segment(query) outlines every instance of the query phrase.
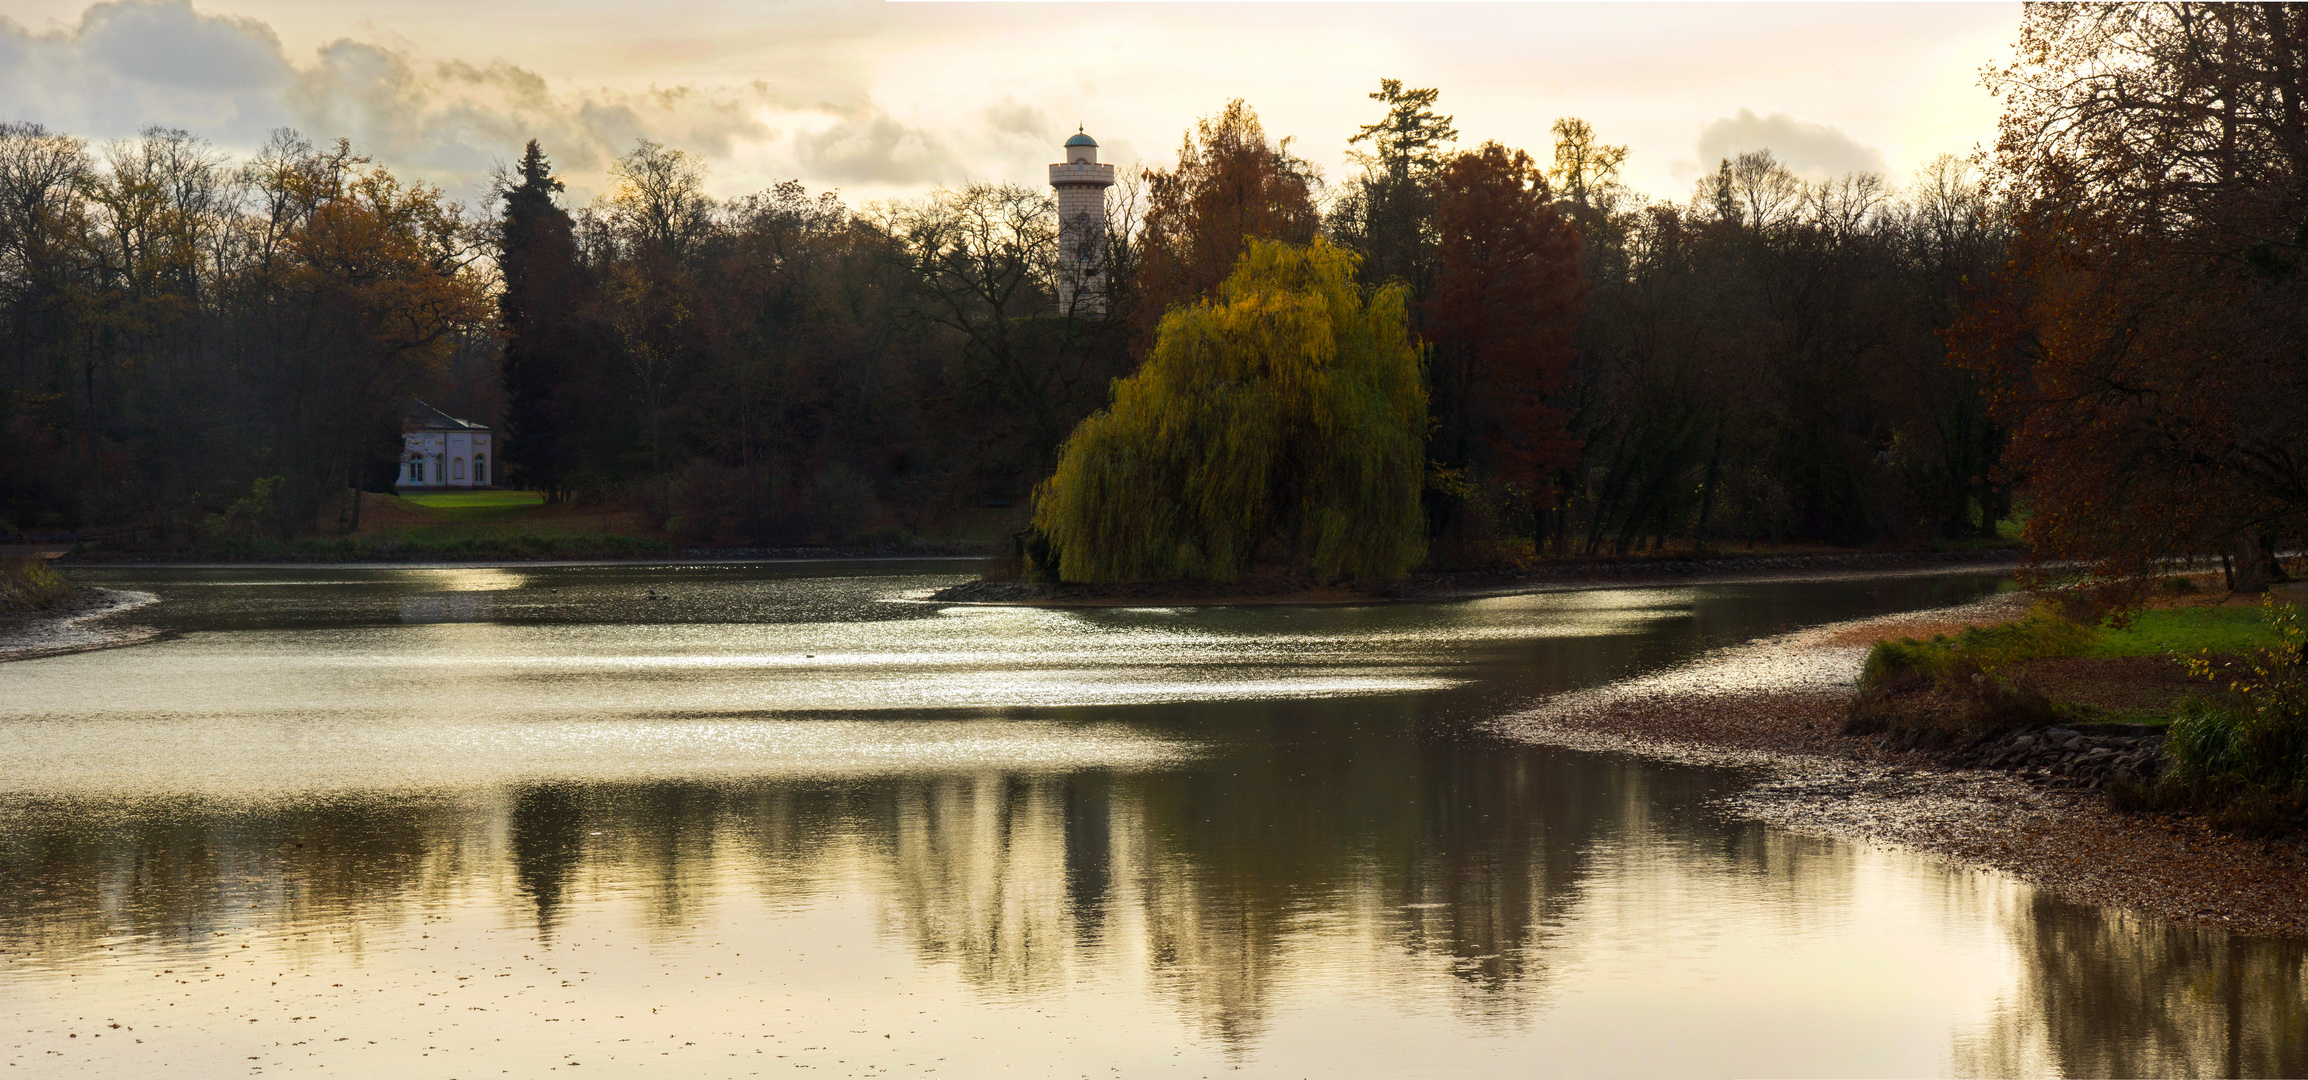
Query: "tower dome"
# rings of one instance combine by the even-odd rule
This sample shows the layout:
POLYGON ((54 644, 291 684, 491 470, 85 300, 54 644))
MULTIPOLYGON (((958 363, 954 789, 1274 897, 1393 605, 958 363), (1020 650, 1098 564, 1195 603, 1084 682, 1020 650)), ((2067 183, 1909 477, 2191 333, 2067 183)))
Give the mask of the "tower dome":
POLYGON ((1098 142, 1078 128, 1078 132, 1064 142, 1062 156, 1068 164, 1079 163, 1098 164, 1098 142))

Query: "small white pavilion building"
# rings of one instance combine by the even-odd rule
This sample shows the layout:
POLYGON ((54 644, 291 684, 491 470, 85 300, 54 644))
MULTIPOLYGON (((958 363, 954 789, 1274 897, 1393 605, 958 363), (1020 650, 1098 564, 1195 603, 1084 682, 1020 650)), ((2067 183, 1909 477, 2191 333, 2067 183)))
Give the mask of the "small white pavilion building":
POLYGON ((465 489, 491 486, 495 457, 490 427, 452 417, 422 402, 415 402, 403 417, 404 444, 396 490, 465 489))

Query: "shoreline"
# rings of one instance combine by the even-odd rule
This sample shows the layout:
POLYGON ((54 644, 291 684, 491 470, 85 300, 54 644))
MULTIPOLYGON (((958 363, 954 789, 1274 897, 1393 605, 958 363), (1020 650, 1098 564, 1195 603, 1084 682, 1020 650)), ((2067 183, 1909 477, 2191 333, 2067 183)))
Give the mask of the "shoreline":
POLYGON ((1038 583, 974 581, 936 591, 928 600, 958 606, 1034 607, 1047 609, 1293 605, 1298 606, 1340 606, 1448 602, 1523 595, 1660 586, 1890 578, 2012 571, 2026 564, 2026 553, 2013 548, 1978 552, 1871 552, 1740 557, 1706 560, 1616 560, 1543 566, 1516 573, 1484 571, 1421 575, 1403 582, 1320 586, 1288 579, 1245 582, 1228 592, 1204 583, 1142 583, 1107 585, 1051 585, 1038 583))
POLYGON ((64 559, 51 564, 60 570, 159 569, 219 570, 224 569, 509 569, 530 568, 767 565, 845 563, 867 564, 917 562, 984 564, 985 555, 804 554, 781 556, 672 556, 647 558, 551 559, 493 558, 489 559, 331 560, 217 560, 138 558, 84 560, 64 559))
POLYGON ((1724 812, 1803 833, 1892 846, 1962 866, 2000 871, 2069 901, 2127 909, 2162 919, 2263 937, 2308 938, 2308 842, 2247 838, 2215 831, 2199 819, 2171 814, 2117 813, 2100 794, 2063 778, 1951 766, 1929 753, 1899 749, 1874 736, 1842 734, 1843 715, 1869 642, 1876 636, 1930 634, 1958 625, 2002 621, 2025 606, 2019 594, 2006 594, 1959 607, 1821 626, 1726 649, 1669 670, 1595 689, 1564 694, 1485 725, 1492 735, 1515 740, 1752 771, 1757 782, 1717 805, 1724 812))
POLYGON ((0 663, 145 644, 165 638, 169 632, 146 626, 83 626, 159 602, 159 596, 146 592, 76 585, 73 597, 58 608, 14 613, 0 617, 0 663))

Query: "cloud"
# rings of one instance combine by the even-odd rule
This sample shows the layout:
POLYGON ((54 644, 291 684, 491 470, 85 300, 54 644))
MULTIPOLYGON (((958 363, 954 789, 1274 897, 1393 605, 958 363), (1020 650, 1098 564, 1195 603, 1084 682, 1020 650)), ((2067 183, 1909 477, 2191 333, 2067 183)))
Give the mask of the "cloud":
POLYGON ((87 9, 77 27, 38 35, 9 20, 0 19, 0 98, 10 119, 42 122, 53 130, 98 138, 125 136, 152 124, 182 126, 221 140, 254 144, 269 128, 293 121, 280 98, 294 74, 270 28, 252 20, 203 15, 184 3, 103 3, 87 9))
POLYGON ((1783 112, 1760 116, 1743 107, 1735 115, 1713 121, 1702 128, 1697 146, 1700 169, 1711 171, 1718 161, 1746 152, 1767 149, 1793 172, 1814 177, 1830 176, 1853 172, 1885 172, 1887 168, 1882 152, 1863 145, 1833 126, 1800 121, 1783 112))
MULTIPOLYGON (((731 189, 792 177, 890 194, 977 179, 1035 182, 1073 124, 1058 122, 1041 106, 1005 94, 990 105, 949 96, 895 111, 877 99, 839 41, 747 84, 575 87, 514 63, 428 56, 402 41, 341 38, 293 55, 263 21, 204 12, 187 0, 115 0, 86 8, 78 23, 36 32, 0 16, 0 120, 28 120, 95 141, 128 138, 150 125, 182 127, 240 156, 255 151, 274 128, 293 127, 319 145, 346 138, 354 150, 408 178, 431 181, 462 197, 476 195, 495 164, 516 159, 529 138, 539 141, 580 204, 604 186, 607 166, 642 138, 701 154, 731 189)), ((842 6, 833 22, 860 17, 842 6)))
POLYGON ((88 57, 125 78, 195 92, 255 90, 277 86, 288 80, 289 68, 282 55, 280 41, 270 28, 255 20, 198 14, 187 4, 115 2, 93 6, 84 15, 78 35, 88 57))
POLYGON ((799 133, 795 138, 795 153, 804 167, 814 175, 836 181, 886 185, 913 185, 954 181, 962 174, 959 160, 943 139, 924 129, 901 122, 877 105, 870 105, 843 116, 827 128, 799 133))
POLYGON ((243 153, 260 144, 273 127, 295 127, 318 143, 347 137, 356 150, 397 170, 458 188, 478 183, 494 163, 517 157, 525 140, 538 138, 563 170, 594 174, 643 137, 717 157, 741 142, 770 140, 777 133, 759 117, 771 102, 761 84, 712 90, 683 86, 637 91, 558 91, 537 73, 502 61, 480 64, 422 59, 400 49, 346 38, 330 42, 301 64, 287 56, 277 35, 261 21, 202 13, 185 0, 122 0, 87 8, 78 25, 38 35, 4 18, 0 24, 0 120, 37 120, 53 130, 99 140, 128 137, 153 124, 182 127, 243 153))
POLYGON ((985 122, 994 132, 1048 142, 1060 141, 1054 136, 1054 126, 1048 113, 1041 108, 1017 101, 1014 97, 1005 96, 1000 102, 985 109, 983 115, 985 122))
POLYGON ((715 94, 687 87, 631 92, 556 93, 541 75, 508 63, 422 62, 402 52, 367 43, 341 39, 320 50, 317 64, 299 73, 288 100, 310 135, 351 138, 356 148, 392 164, 438 174, 470 176, 517 155, 526 139, 537 139, 560 169, 592 173, 645 138, 715 156, 726 155, 736 142, 767 140, 775 132, 756 116, 763 103, 750 87, 715 94))

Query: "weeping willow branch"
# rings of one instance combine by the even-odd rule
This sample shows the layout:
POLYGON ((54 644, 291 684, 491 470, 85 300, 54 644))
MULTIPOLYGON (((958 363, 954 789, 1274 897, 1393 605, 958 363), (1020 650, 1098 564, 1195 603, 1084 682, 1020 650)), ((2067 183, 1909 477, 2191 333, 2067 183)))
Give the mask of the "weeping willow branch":
POLYGON ((1422 558, 1425 549, 1418 496, 1424 468, 1423 426, 1427 405, 1418 352, 1408 340, 1404 291, 1394 286, 1366 293, 1355 284, 1356 256, 1318 240, 1308 246, 1253 239, 1214 302, 1174 310, 1161 321, 1154 348, 1138 373, 1116 383, 1114 405, 1082 421, 1063 447, 1056 472, 1036 490, 1035 524, 1051 540, 1062 578, 1079 581, 1237 579, 1264 550, 1322 578, 1405 576, 1422 558))

